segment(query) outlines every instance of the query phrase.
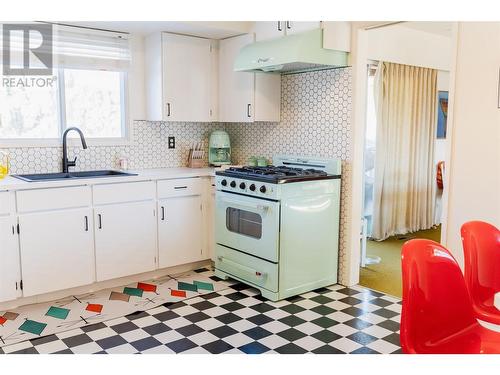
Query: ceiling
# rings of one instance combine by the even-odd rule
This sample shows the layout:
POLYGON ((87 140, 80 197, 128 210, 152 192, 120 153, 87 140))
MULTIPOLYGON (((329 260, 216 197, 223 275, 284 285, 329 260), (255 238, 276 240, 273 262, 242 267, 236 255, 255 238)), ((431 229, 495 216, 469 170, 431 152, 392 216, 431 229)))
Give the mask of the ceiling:
POLYGON ((255 22, 209 21, 58 21, 58 23, 113 31, 124 32, 133 34, 146 35, 156 32, 170 32, 204 37, 214 39, 221 39, 249 32, 255 22))
POLYGON ((397 25, 410 28, 421 31, 439 35, 449 37, 451 38, 452 32, 453 22, 442 22, 420 21, 413 21, 409 22, 403 22, 397 25))

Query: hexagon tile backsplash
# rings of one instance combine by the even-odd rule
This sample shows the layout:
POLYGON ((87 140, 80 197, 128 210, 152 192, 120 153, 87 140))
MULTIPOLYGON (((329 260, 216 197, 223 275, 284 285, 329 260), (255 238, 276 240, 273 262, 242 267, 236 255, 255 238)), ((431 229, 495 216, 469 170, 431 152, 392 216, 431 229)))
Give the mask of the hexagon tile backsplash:
MULTIPOLYGON (((192 143, 202 141, 206 144, 211 131, 225 127, 215 123, 178 123, 135 121, 131 127, 132 135, 131 141, 128 145, 116 146, 90 146, 84 151, 80 145, 73 147, 69 147, 68 154, 70 159, 77 157, 77 165, 75 170, 116 169, 118 165, 118 160, 121 155, 125 156, 129 162, 129 169, 161 168, 185 166, 187 163, 188 153, 192 143), (176 149, 169 149, 167 144, 168 136, 176 136, 176 149)), ((15 174, 22 173, 36 173, 61 171, 62 147, 28 147, 26 148, 11 148, 7 150, 11 157, 11 173, 15 174)))
MULTIPOLYGON (((346 280, 347 272, 345 258, 348 236, 346 232, 350 218, 347 210, 351 199, 351 141, 350 137, 351 117, 351 68, 335 69, 282 76, 281 122, 277 123, 234 123, 228 124, 206 123, 178 123, 135 121, 132 127, 133 137, 130 145, 120 146, 96 146, 83 150, 79 147, 70 147, 69 158, 78 157, 77 170, 117 168, 120 155, 128 157, 130 169, 137 169, 186 166, 188 151, 193 142, 204 141, 207 146, 209 133, 217 129, 224 129, 231 135, 233 163, 242 164, 252 155, 270 158, 275 154, 287 154, 308 156, 337 157, 343 161, 340 238, 339 282, 346 280), (176 149, 168 149, 167 142, 168 136, 176 136, 176 149)), ((34 173, 59 171, 61 167, 62 147, 8 148, 11 158, 12 173, 34 173)))

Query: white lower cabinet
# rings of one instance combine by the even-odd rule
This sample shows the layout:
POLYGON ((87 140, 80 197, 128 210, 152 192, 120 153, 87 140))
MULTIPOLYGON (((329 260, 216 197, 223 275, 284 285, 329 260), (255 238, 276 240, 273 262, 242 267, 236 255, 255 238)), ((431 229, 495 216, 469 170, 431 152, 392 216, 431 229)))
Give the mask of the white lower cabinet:
POLYGON ((0 217, 0 302, 12 300, 20 296, 20 286, 19 284, 21 279, 20 275, 19 252, 18 246, 17 233, 15 230, 15 222, 13 217, 10 216, 0 217))
POLYGON ((213 246, 213 211, 214 187, 205 185, 210 179, 199 178, 168 179, 166 180, 40 189, 28 189, 15 192, 0 192, 0 302, 83 286, 102 281, 148 272, 160 268, 171 267, 204 260, 210 257, 208 249, 213 246))
POLYGON ((154 270, 156 265, 156 229, 154 201, 113 204, 95 208, 94 213, 95 226, 96 268, 97 281, 101 281, 150 271, 154 270))
POLYGON ((159 249, 159 266, 161 268, 179 265, 202 260, 207 258, 203 253, 203 236, 204 232, 202 216, 202 195, 191 195, 187 196, 177 196, 158 200, 158 227, 159 249))
POLYGON ((23 285, 23 293, 24 297, 90 284, 94 281, 94 258, 93 233, 91 221, 92 213, 90 208, 80 208, 19 215, 21 262, 23 285))

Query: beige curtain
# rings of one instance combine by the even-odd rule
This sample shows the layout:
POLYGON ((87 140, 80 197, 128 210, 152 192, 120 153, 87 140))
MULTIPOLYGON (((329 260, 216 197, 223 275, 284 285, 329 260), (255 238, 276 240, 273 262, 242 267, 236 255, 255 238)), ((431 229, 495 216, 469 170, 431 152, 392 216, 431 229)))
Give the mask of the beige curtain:
POLYGON ((375 78, 375 94, 377 117, 373 227, 372 237, 381 240, 393 235, 407 233, 430 228, 434 223, 435 196, 434 165, 434 144, 437 122, 437 70, 380 61, 375 78))

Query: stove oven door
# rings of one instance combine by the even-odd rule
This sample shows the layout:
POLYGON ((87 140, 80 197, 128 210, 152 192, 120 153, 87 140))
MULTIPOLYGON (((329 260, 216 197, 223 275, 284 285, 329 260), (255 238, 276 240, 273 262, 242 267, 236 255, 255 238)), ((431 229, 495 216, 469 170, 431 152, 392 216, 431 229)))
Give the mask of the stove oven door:
POLYGON ((219 244, 228 247, 274 262, 278 261, 280 207, 279 202, 271 201, 245 196, 218 191, 216 193, 216 227, 215 231, 216 241, 219 244))

